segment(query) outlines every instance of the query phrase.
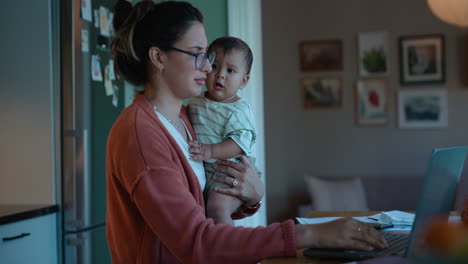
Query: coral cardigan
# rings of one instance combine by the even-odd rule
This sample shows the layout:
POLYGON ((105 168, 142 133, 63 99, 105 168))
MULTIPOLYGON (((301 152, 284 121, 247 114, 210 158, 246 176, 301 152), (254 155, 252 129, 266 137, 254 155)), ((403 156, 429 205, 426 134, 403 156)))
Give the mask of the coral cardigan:
MULTIPOLYGON (((182 151, 155 113, 153 108, 141 94, 137 94, 133 103, 123 111, 111 129, 107 145, 107 197, 106 234, 113 264, 198 263, 254 263, 265 258, 275 256, 296 256, 296 246, 293 221, 289 220, 281 223, 275 223, 265 227, 249 228, 226 225, 215 225, 211 219, 206 218, 203 196, 198 180, 182 151)), ((190 125, 184 107, 181 112, 181 116, 189 128, 191 135, 195 137, 193 129, 190 125)))

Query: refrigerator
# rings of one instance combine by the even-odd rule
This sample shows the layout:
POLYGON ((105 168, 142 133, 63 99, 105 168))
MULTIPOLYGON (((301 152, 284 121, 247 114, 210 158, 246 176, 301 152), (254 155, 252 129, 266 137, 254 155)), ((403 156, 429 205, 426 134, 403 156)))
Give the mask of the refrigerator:
POLYGON ((110 259, 105 234, 106 196, 105 156, 107 137, 111 127, 123 108, 123 82, 116 79, 113 73, 110 46, 113 31, 111 27, 112 7, 116 0, 70 0, 60 2, 61 96, 61 119, 62 129, 61 133, 62 159, 61 199, 62 211, 61 231, 62 237, 62 260, 64 264, 101 264, 110 263, 110 259))

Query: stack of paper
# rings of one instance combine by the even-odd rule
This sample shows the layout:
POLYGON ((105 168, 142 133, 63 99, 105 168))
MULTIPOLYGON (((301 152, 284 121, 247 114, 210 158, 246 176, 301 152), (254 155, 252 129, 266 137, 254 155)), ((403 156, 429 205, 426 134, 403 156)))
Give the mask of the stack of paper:
MULTIPOLYGON (((407 231, 412 229, 413 221, 414 223, 415 214, 394 210, 396 211, 389 211, 369 216, 361 217, 352 217, 355 219, 362 222, 370 223, 393 224, 393 227, 384 230, 403 231, 407 231)), ((315 224, 327 222, 341 218, 343 217, 332 217, 310 218, 298 218, 297 219, 299 223, 304 224, 315 224)))
POLYGON ((415 215, 411 213, 402 212, 402 211, 395 210, 393 211, 389 211, 380 213, 378 218, 380 223, 388 224, 392 224, 396 226, 412 226, 415 218, 415 215))

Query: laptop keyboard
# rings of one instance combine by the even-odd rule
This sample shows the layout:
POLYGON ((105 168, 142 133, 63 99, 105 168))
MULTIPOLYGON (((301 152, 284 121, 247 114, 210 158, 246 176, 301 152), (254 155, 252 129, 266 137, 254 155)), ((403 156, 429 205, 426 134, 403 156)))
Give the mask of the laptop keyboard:
POLYGON ((383 234, 383 236, 386 240, 388 244, 388 248, 383 250, 367 251, 352 250, 334 249, 314 249, 314 248, 305 250, 303 254, 306 256, 318 258, 329 259, 348 260, 359 260, 377 257, 393 255, 402 256, 404 255, 409 243, 409 234, 383 234))
POLYGON ((389 247, 387 249, 379 251, 379 255, 403 255, 408 245, 409 237, 409 235, 393 234, 384 234, 383 236, 387 242, 389 247))

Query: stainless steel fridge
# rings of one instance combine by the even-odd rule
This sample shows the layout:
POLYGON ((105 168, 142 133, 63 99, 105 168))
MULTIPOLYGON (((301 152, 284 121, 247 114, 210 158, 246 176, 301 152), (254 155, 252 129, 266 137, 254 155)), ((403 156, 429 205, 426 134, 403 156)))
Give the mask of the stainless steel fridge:
POLYGON ((123 107, 123 96, 119 96, 118 92, 123 90, 123 82, 116 80, 111 81, 112 95, 105 87, 105 81, 109 68, 104 69, 106 65, 111 65, 110 43, 112 38, 108 31, 105 35, 102 30, 103 24, 96 20, 107 19, 108 27, 112 18, 110 11, 115 1, 105 0, 71 0, 60 2, 61 64, 61 86, 62 162, 61 197, 62 213, 62 259, 64 264, 100 264, 111 263, 105 236, 106 185, 105 172, 105 150, 108 132, 123 107), (101 70, 102 81, 94 79, 92 71, 96 71, 97 67, 101 70), (92 56, 99 58, 98 65, 91 66, 95 61, 92 56))

